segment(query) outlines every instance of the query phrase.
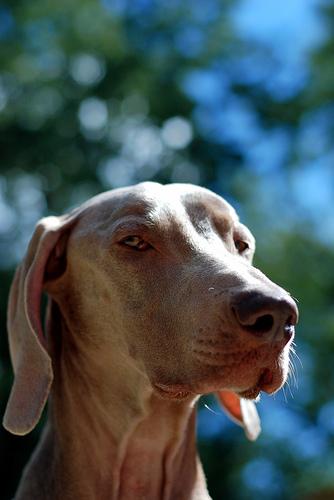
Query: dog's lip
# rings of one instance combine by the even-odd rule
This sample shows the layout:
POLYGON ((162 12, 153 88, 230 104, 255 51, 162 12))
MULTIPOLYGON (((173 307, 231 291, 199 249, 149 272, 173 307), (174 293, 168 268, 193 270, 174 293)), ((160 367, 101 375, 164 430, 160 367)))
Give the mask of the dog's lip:
MULTIPOLYGON (((264 368, 260 374, 257 383, 245 390, 239 391, 235 391, 242 399, 257 399, 261 391, 263 391, 270 394, 276 391, 279 387, 276 386, 274 382, 274 372, 269 368, 264 368)), ((183 400, 193 396, 197 393, 190 391, 188 386, 181 384, 153 382, 152 385, 158 395, 165 399, 183 400)))
POLYGON ((249 399, 253 400, 257 399, 261 391, 261 389, 257 386, 253 387, 244 391, 237 392, 238 396, 241 398, 245 399, 249 399))
POLYGON ((181 400, 186 398, 190 396, 191 392, 185 390, 184 386, 177 384, 169 384, 157 383, 157 382, 152 384, 157 393, 164 398, 181 400))
POLYGON ((275 387, 273 387, 274 377, 273 371, 266 367, 262 372, 256 385, 250 388, 243 391, 238 391, 237 394, 241 397, 245 399, 256 399, 259 395, 261 391, 268 392, 266 393, 271 393, 275 391, 275 387))

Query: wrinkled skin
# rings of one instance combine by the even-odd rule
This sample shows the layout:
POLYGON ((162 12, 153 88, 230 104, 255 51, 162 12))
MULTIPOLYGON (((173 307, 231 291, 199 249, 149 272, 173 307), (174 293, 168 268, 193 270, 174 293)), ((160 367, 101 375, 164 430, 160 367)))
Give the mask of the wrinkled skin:
POLYGON ((59 230, 59 238, 49 255, 44 274, 45 288, 51 298, 47 328, 48 348, 53 364, 54 379, 51 394, 50 420, 39 448, 27 470, 16 498, 87 499, 165 499, 204 500, 209 498, 201 468, 196 455, 194 431, 194 404, 199 394, 227 391, 247 399, 255 399, 262 389, 271 394, 283 385, 287 376, 289 352, 298 310, 289 295, 251 265, 255 247, 253 235, 239 221, 234 209, 220 197, 205 189, 189 185, 162 185, 144 182, 138 186, 105 193, 90 200, 78 209, 69 228, 59 230), (52 472, 42 478, 40 471, 46 461, 52 472))

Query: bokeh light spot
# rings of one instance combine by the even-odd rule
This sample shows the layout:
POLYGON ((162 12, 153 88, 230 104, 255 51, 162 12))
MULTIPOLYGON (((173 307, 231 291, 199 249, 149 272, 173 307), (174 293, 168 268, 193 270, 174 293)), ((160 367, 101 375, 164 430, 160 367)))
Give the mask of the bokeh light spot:
POLYGON ((162 128, 161 134, 162 138, 166 145, 174 149, 182 149, 189 145, 193 137, 193 131, 191 123, 187 120, 182 117, 176 116, 165 121, 162 128))

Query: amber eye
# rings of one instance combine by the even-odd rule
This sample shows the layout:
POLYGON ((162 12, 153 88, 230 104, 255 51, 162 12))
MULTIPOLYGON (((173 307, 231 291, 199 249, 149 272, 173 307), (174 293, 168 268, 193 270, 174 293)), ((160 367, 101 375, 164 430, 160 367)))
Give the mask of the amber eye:
POLYGON ((133 235, 129 236, 128 236, 121 241, 121 244, 139 251, 144 251, 152 247, 149 243, 144 240, 139 236, 133 235))
POLYGON ((242 240, 238 239, 234 241, 236 248, 240 254, 244 253, 249 247, 248 243, 242 240))

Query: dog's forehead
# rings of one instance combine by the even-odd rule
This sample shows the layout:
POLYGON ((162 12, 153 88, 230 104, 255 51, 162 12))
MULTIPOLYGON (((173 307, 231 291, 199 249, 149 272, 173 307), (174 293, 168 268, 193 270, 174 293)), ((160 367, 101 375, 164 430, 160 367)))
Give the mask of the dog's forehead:
POLYGON ((86 209, 93 207, 96 218, 103 218, 107 217, 114 220, 124 216, 133 215, 148 217, 152 222, 166 218, 177 214, 177 217, 186 217, 191 219, 202 218, 207 215, 223 217, 229 219, 233 222, 239 221, 236 212, 228 202, 208 189, 189 184, 171 184, 163 185, 152 182, 146 182, 137 185, 110 191, 97 196, 89 201, 86 205, 86 209))
MULTIPOLYGON (((182 192, 182 184, 180 187, 180 200, 184 207, 190 219, 194 222, 207 218, 225 220, 228 226, 235 224, 239 219, 237 214, 233 207, 225 200, 211 191, 207 189, 194 186, 190 186, 189 189, 182 192)), ((178 186, 175 187, 178 191, 178 186)))
POLYGON ((190 222, 198 230, 208 223, 204 221, 219 221, 220 225, 227 230, 237 224, 239 220, 235 211, 229 203, 208 189, 190 184, 171 184, 163 185, 153 182, 144 182, 137 185, 105 192, 89 200, 83 207, 83 223, 87 230, 100 227, 111 228, 120 221, 135 217, 142 221, 146 221, 153 227, 166 229, 169 225, 184 227, 190 222))

